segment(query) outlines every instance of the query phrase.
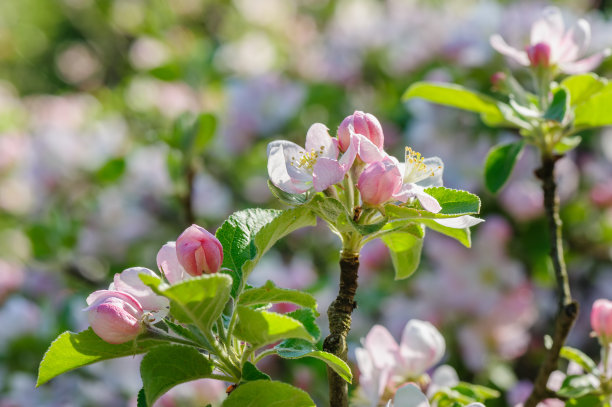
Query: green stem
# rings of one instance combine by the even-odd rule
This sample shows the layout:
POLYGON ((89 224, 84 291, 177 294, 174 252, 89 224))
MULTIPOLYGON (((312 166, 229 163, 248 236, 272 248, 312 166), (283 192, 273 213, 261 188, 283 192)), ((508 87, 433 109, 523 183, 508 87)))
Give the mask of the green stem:
POLYGON ((211 374, 207 376, 207 377, 218 380, 229 382, 235 382, 237 378, 232 377, 224 375, 215 374, 211 374))
POLYGON ((173 336, 168 334, 164 331, 153 326, 147 324, 146 328, 153 338, 163 340, 174 343, 191 346, 196 348, 203 349, 201 345, 189 340, 173 336))
POLYGON ((276 350, 273 348, 260 352, 255 358, 254 363, 255 364, 259 362, 259 361, 267 356, 271 355, 276 354, 276 350))

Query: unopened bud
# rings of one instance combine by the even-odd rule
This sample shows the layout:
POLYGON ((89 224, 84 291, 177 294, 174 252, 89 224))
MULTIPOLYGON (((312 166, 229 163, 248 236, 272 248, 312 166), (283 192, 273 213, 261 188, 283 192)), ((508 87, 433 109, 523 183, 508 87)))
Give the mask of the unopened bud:
POLYGON ((360 175, 357 185, 364 203, 375 206, 382 204, 391 200, 394 194, 400 190, 403 182, 403 178, 396 162, 388 156, 381 161, 368 164, 360 175))
POLYGON ((360 111, 355 111, 353 115, 348 116, 343 120, 338 129, 338 134, 339 146, 341 151, 346 151, 350 144, 350 126, 352 126, 354 132, 362 135, 371 141, 374 145, 380 149, 383 149, 384 139, 383 130, 377 118, 371 114, 360 111))
POLYGON ((218 272, 220 270, 223 260, 223 247, 217 238, 205 229, 195 224, 185 230, 178 238, 176 242, 176 250, 178 261, 188 274, 194 276, 198 276, 203 273, 210 274, 218 272))
POLYGON ((597 299, 593 305, 590 318, 593 330, 602 341, 607 343, 612 340, 612 301, 604 299, 597 299))
POLYGON ((528 46, 526 50, 528 58, 530 62, 532 67, 549 67, 550 63, 550 57, 551 51, 550 47, 547 43, 541 42, 534 45, 528 46))
POLYGON ((91 294, 87 299, 88 320, 93 330, 100 338, 109 343, 116 344, 127 342, 136 338, 142 330, 142 318, 144 313, 141 305, 135 298, 128 294, 119 291, 105 290, 100 290, 91 294))

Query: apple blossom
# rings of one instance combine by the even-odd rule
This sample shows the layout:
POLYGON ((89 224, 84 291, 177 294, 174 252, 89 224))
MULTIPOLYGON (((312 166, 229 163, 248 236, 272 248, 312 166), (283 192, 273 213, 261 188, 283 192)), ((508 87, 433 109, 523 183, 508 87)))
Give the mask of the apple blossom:
POLYGON ((142 267, 134 267, 125 270, 121 273, 115 274, 113 282, 109 285, 109 290, 114 291, 119 291, 130 295, 139 302, 143 310, 159 313, 159 317, 163 318, 167 314, 169 306, 169 300, 162 296, 155 294, 152 289, 143 283, 139 276, 142 274, 153 276, 158 276, 152 270, 142 267))
POLYGON ((612 340, 612 301, 605 299, 598 299, 593 303, 590 319, 593 330, 602 341, 605 342, 612 340))
MULTIPOLYGON (((284 140, 276 141, 270 143, 267 150, 268 158, 268 171, 271 182, 283 191, 290 193, 302 193, 314 188, 315 191, 320 192, 341 181, 354 162, 358 148, 358 142, 353 141, 342 157, 338 159, 339 153, 336 140, 330 137, 326 126, 320 123, 315 123, 309 129, 306 136, 305 149, 292 142, 284 140)), ((351 139, 356 139, 353 135, 351 139)))
POLYGON ((194 224, 189 227, 177 238, 176 245, 176 252, 178 261, 187 273, 193 276, 197 276, 203 273, 210 274, 216 273, 220 270, 223 259, 223 247, 217 238, 205 229, 194 224))
POLYGON ((368 164, 360 175, 357 185, 364 203, 375 206, 380 205, 392 199, 394 195, 402 188, 402 175, 395 159, 391 157, 385 157, 383 160, 368 164))
POLYGON ((355 111, 353 114, 348 116, 343 120, 338 129, 338 137, 339 147, 341 151, 345 151, 349 148, 351 141, 351 136, 352 132, 362 135, 375 145, 378 149, 383 150, 384 138, 382 127, 376 117, 371 114, 360 111, 355 111))
POLYGON ((170 284, 174 284, 183 280, 189 276, 178 260, 176 248, 176 242, 172 241, 162 246, 157 255, 156 260, 159 270, 163 273, 170 284))
POLYGON ((402 169, 404 186, 395 195, 396 199, 404 202, 411 198, 416 198, 425 209, 436 214, 442 208, 435 198, 425 192, 425 188, 435 186, 441 186, 442 182, 443 164, 441 159, 437 157, 424 158, 421 154, 413 150, 409 146, 405 148, 405 161, 402 168, 400 164, 400 171, 402 169))
POLYGON ((136 338, 142 330, 142 319, 144 315, 144 310, 138 301, 131 295, 123 292, 110 290, 98 290, 88 296, 87 301, 88 307, 84 309, 88 312, 88 320, 93 330, 100 338, 109 343, 114 344, 118 344, 126 342, 136 338))
POLYGON ((610 50, 606 49, 586 58, 578 59, 590 45, 590 24, 583 19, 578 20, 574 26, 566 31, 560 10, 555 7, 548 7, 543 12, 541 18, 534 22, 531 29, 530 44, 524 52, 508 45, 500 35, 496 34, 490 37, 491 46, 501 53, 513 59, 522 65, 527 66, 557 67, 566 74, 575 74, 584 73, 592 70, 600 64, 604 58, 610 54, 610 50))
MULTIPOLYGON (((408 383, 397 390, 392 402, 390 399, 385 407, 430 407, 430 404, 427 398, 416 385, 412 383, 408 383)), ((484 407, 483 403, 471 403, 464 407, 484 407)))

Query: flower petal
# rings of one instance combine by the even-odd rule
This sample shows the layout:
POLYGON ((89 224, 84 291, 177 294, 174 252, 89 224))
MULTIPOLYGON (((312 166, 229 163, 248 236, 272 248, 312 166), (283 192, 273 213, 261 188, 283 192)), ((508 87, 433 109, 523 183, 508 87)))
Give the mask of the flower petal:
POLYGON ((466 215, 453 218, 439 219, 435 219, 436 222, 444 226, 452 228, 461 229, 467 228, 478 224, 484 222, 484 219, 477 218, 467 215, 466 215))
POLYGON ((553 53, 552 60, 557 63, 570 62, 574 61, 587 50, 591 37, 590 24, 585 20, 580 18, 577 22, 563 37, 558 49, 552 49, 553 53))
POLYGON ((415 384, 409 383, 399 388, 396 392, 394 399, 393 405, 396 407, 428 407, 430 406, 429 402, 427 398, 415 384))
POLYGON ((397 353, 399 350, 399 346, 393 337, 385 327, 380 325, 374 325, 365 338, 364 345, 372 358, 374 366, 380 369, 393 367, 397 362, 397 353))
POLYGON ((156 259, 159 270, 163 273, 170 284, 178 283, 189 276, 180 264, 177 257, 176 250, 176 242, 167 242, 158 252, 156 259))
POLYGON ((530 64, 529 60, 525 51, 521 51, 508 45, 503 39, 500 35, 496 34, 490 37, 490 43, 493 48, 502 54, 507 56, 515 60, 520 64, 525 66, 529 66, 530 64))
POLYGON ((342 181, 346 172, 342 167, 338 161, 323 157, 318 159, 313 168, 313 184, 315 191, 319 192, 323 191, 329 187, 342 181))
POLYGON ((361 160, 367 163, 375 162, 380 161, 385 157, 385 153, 380 149, 366 137, 360 134, 355 133, 354 135, 358 140, 358 154, 361 160))
POLYGON ((324 124, 318 123, 314 123, 309 129, 306 136, 305 149, 308 152, 321 152, 321 157, 325 157, 333 159, 337 159, 339 151, 337 145, 337 143, 329 134, 328 128, 324 124))
POLYGON ((559 63, 560 70, 567 74, 577 74, 589 72, 595 69, 605 58, 611 54, 611 49, 606 49, 589 57, 573 62, 569 62, 559 63))
POLYGON ((120 273, 115 274, 113 284, 114 290, 129 294, 137 300, 145 311, 159 311, 163 313, 163 316, 167 315, 169 304, 169 300, 163 296, 155 294, 152 289, 143 283, 139 276, 143 274, 157 277, 157 274, 151 270, 143 267, 135 267, 127 269, 120 273))
POLYGON ((293 193, 302 193, 310 189, 309 181, 312 181, 312 177, 306 171, 291 165, 291 161, 292 157, 299 157, 300 152, 304 153, 304 150, 296 144, 288 141, 281 140, 272 142, 268 145, 268 172, 271 182, 276 186, 286 192, 293 193))
POLYGON ((561 12, 557 7, 548 7, 542 11, 542 17, 535 21, 531 29, 531 35, 530 42, 533 46, 538 43, 543 42, 551 45, 551 48, 554 48, 560 44, 565 30, 563 19, 561 12))
POLYGON ((402 334, 399 351, 402 363, 400 372, 410 377, 416 377, 420 375, 435 364, 440 361, 445 351, 445 340, 437 329, 430 322, 413 319, 407 323, 402 334))

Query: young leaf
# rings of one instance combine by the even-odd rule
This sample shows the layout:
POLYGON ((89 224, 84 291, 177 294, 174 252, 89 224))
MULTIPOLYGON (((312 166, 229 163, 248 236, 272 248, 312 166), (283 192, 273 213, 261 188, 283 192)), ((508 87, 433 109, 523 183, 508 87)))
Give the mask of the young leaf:
POLYGON ((303 227, 316 225, 316 217, 309 208, 305 206, 283 211, 276 210, 250 209, 237 212, 231 215, 215 233, 223 246, 224 261, 222 266, 232 270, 234 279, 231 294, 235 298, 246 279, 263 254, 280 239, 293 231, 303 227))
POLYGON ((328 197, 321 195, 316 195, 311 201, 308 206, 321 218, 341 232, 351 232, 356 230, 353 225, 345 207, 341 202, 334 198, 328 197))
POLYGON ((595 362, 587 355, 580 350, 569 346, 563 346, 560 352, 560 356, 570 361, 573 361, 581 366, 586 372, 591 373, 599 374, 599 371, 595 362))
MULTIPOLYGON (((415 235, 413 231, 407 231, 404 229, 399 229, 401 230, 381 236, 381 241, 389 248, 392 261, 394 267, 396 280, 404 279, 412 275, 416 270, 420 262, 422 248, 423 242, 423 238, 415 235)), ((423 230, 419 225, 413 225, 417 228, 423 230)))
POLYGON ((591 96, 597 93, 603 89, 607 81, 592 73, 587 73, 570 76, 564 79, 560 84, 568 90, 570 97, 570 103, 572 107, 574 107, 583 103, 588 100, 591 96))
POLYGON ((143 353, 155 347, 165 344, 163 341, 148 339, 144 336, 134 342, 130 341, 122 344, 110 344, 100 339, 90 328, 79 333, 75 333, 66 331, 53 341, 43 357, 39 367, 37 382, 37 387, 47 382, 51 379, 70 370, 104 360, 143 353))
POLYGON ((137 399, 137 407, 148 407, 148 405, 146 401, 146 397, 145 395, 144 388, 141 388, 141 389, 138 394, 137 399))
POLYGON ((469 215, 479 213, 480 209, 480 200, 477 196, 466 191, 458 190, 442 187, 433 187, 425 189, 425 191, 436 199, 442 208, 439 214, 454 215, 469 215))
POLYGON ((311 309, 307 308, 303 308, 284 314, 286 315, 302 323, 302 324, 310 335, 315 339, 315 341, 319 340, 321 334, 320 329, 316 323, 316 318, 319 314, 311 309))
POLYGON ((586 395, 598 389, 599 385, 598 379, 588 373, 587 375, 570 375, 565 378, 560 388, 557 392, 558 395, 569 398, 578 398, 586 395))
POLYGON ((552 102, 543 116, 544 119, 555 121, 563 124, 567 114, 570 110, 570 98, 567 91, 562 87, 558 87, 554 93, 552 102))
POLYGON ((605 85, 605 87, 601 89, 601 91, 593 95, 585 102, 577 106, 574 110, 575 119, 574 120, 574 126, 577 128, 582 128, 606 126, 612 124, 612 110, 608 107, 612 105, 612 82, 605 85))
POLYGON ((315 407, 314 403, 307 393, 297 388, 285 383, 275 381, 263 380, 259 380, 240 384, 228 397, 223 403, 223 407, 315 407))
POLYGON ((156 291, 170 299, 171 313, 178 320, 185 323, 192 323, 204 330, 208 331, 214 322, 218 319, 230 297, 230 290, 232 285, 232 281, 230 277, 224 274, 217 273, 217 274, 197 276, 169 286, 164 286, 158 287, 156 291))
POLYGON ((554 150, 557 154, 564 154, 572 150, 578 146, 583 139, 579 136, 567 136, 562 138, 559 142, 555 143, 554 150))
POLYGON ((447 227, 440 224, 434 220, 430 219, 422 219, 418 221, 418 222, 439 233, 443 234, 452 238, 458 241, 466 247, 469 248, 471 247, 471 233, 469 228, 460 229, 456 228, 447 227))
POLYGON ((308 202, 314 195, 307 192, 300 194, 292 194, 284 191, 277 187, 268 179, 268 186, 272 194, 280 201, 288 205, 295 206, 299 206, 304 204, 308 202))
POLYGON ((501 125, 508 122, 499 107, 501 103, 490 97, 455 84, 423 82, 416 82, 404 94, 402 98, 404 100, 416 97, 422 98, 432 102, 478 113, 482 115, 483 120, 492 125, 501 125))
POLYGON ((195 348, 187 346, 177 345, 165 345, 157 347, 146 354, 141 363, 140 368, 144 391, 148 405, 153 405, 156 400, 170 389, 179 384, 198 379, 209 377, 213 370, 213 365, 207 356, 203 355, 195 348))
POLYGON ((516 163, 524 147, 524 141, 518 141, 511 143, 505 144, 492 147, 487 156, 484 164, 485 186, 493 193, 498 192, 503 186, 509 178, 516 163))
POLYGON ((192 147, 195 154, 201 154, 212 140, 215 134, 217 126, 217 118, 212 114, 208 113, 204 113, 199 115, 194 124, 195 130, 193 138, 192 147))
POLYGON ((330 353, 316 349, 314 345, 306 341, 298 339, 288 339, 275 346, 275 350, 280 357, 287 359, 296 359, 306 357, 311 357, 316 358, 324 362, 347 382, 351 383, 353 378, 352 373, 348 365, 338 357, 330 353))
POLYGON ((260 380, 271 380, 269 375, 262 372, 252 363, 247 361, 243 366, 242 371, 242 381, 244 382, 260 380))
POLYGON ((317 305, 316 299, 311 295, 307 293, 295 290, 280 288, 276 287, 272 281, 268 281, 263 287, 248 289, 241 294, 239 298, 238 303, 245 306, 250 305, 270 303, 292 303, 304 307, 316 309, 317 305))
POLYGON ((302 323, 288 316, 276 313, 251 309, 244 306, 238 305, 236 310, 238 317, 238 321, 234 333, 236 337, 249 343, 256 348, 284 339, 291 338, 299 338, 311 341, 316 341, 308 332, 302 323))

